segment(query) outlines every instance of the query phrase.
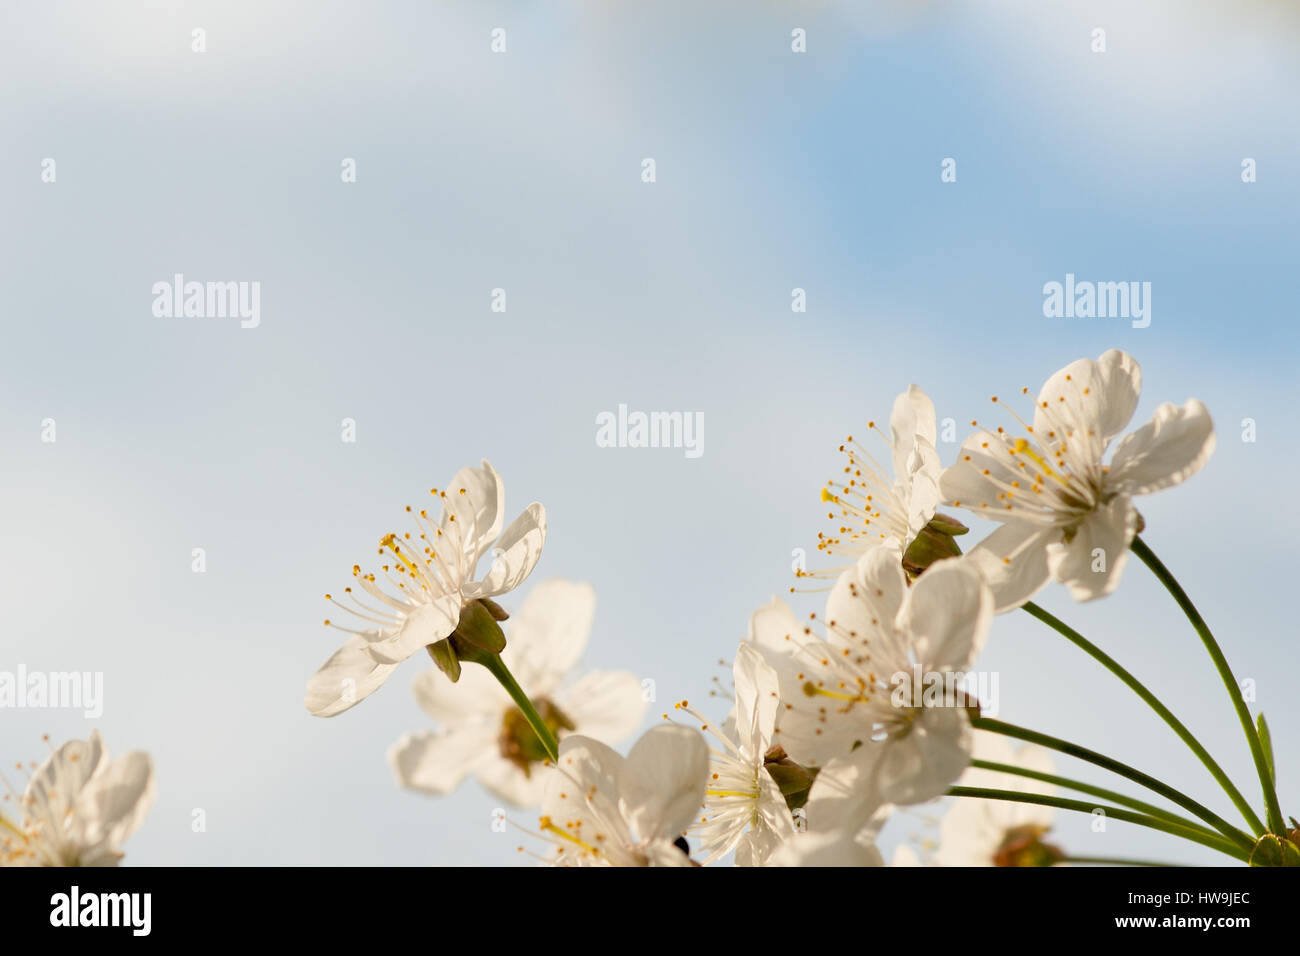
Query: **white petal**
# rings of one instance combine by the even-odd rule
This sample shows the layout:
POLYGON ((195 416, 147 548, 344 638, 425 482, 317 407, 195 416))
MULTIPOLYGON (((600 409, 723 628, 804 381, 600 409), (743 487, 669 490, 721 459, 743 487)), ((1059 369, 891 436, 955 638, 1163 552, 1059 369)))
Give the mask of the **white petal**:
POLYGON ((453 729, 435 732, 426 730, 405 734, 387 750, 387 759, 399 786, 429 795, 439 796, 452 792, 475 766, 495 755, 494 729, 487 725, 462 725, 453 729))
POLYGON ((445 515, 454 515, 465 546, 466 567, 471 568, 490 547, 500 534, 504 516, 504 487, 499 475, 485 458, 481 468, 466 467, 457 472, 445 490, 444 511, 445 515))
POLYGON ((396 668, 396 664, 380 664, 373 659, 366 649, 368 644, 360 635, 352 635, 342 647, 331 656, 309 680, 304 705, 315 716, 329 717, 345 711, 372 693, 382 685, 396 668))
POLYGON ((709 767, 708 747, 700 733, 692 728, 674 724, 658 725, 646 732, 633 747, 619 772, 618 791, 628 821, 640 839, 672 841, 681 835, 703 805, 709 767))
POLYGON ((493 549, 491 569, 480 581, 467 583, 463 590, 466 599, 495 596, 513 590, 530 574, 540 557, 546 534, 546 517, 544 507, 539 503, 533 503, 507 528, 493 549))
POLYGON ((826 607, 827 641, 840 646, 849 643, 856 645, 853 637, 890 640, 890 626, 898 613, 908 589, 906 575, 902 568, 900 551, 895 544, 883 544, 866 551, 852 567, 845 570, 837 580, 828 597, 826 607))
POLYGON ((595 611, 595 591, 589 583, 552 579, 535 585, 516 613, 506 622, 507 648, 502 656, 518 682, 530 695, 542 696, 554 689, 579 660, 587 644, 595 611))
MULTIPOLYGON (((375 640, 367 640, 367 651, 376 662, 386 664, 398 664, 424 648, 450 635, 458 624, 461 608, 460 595, 446 594, 433 599, 428 603, 422 604, 410 611, 396 630, 382 634, 375 640)), ((376 632, 367 632, 367 637, 376 632)))
POLYGON ((1051 376, 1040 391, 1036 405, 1034 422, 1035 434, 1044 436, 1055 429, 1062 420, 1084 434, 1092 432, 1102 448, 1128 424, 1136 407, 1141 389, 1141 370, 1135 359, 1121 350, 1110 350, 1095 360, 1081 358, 1051 376))
POLYGON ((733 668, 738 733, 743 752, 752 757, 760 757, 771 745, 780 698, 777 672, 767 664, 759 650, 750 643, 742 643, 738 648, 733 668))
POLYGON ((915 850, 910 846, 906 844, 899 844, 896 848, 889 865, 895 867, 917 867, 921 866, 921 862, 915 850))
POLYGON ((1117 446, 1107 478, 1107 485, 1129 494, 1150 493, 1179 483, 1199 471, 1208 460, 1216 446, 1212 419, 1206 407, 1199 400, 1193 399, 1181 407, 1166 402, 1158 407, 1152 421, 1126 436, 1117 446))
POLYGON ((1051 578, 1047 560, 1047 549, 1051 531, 1023 522, 1008 522, 997 529, 969 552, 969 559, 976 563, 993 592, 995 613, 1000 614, 1019 607, 1031 599, 1051 578))
POLYGON ((114 760, 91 780, 80 796, 76 813, 85 823, 87 836, 92 843, 102 841, 110 847, 118 846, 139 828, 151 807, 155 793, 153 766, 148 754, 136 750, 114 760))
POLYGON ((891 737, 879 745, 884 748, 876 767, 876 784, 882 799, 887 802, 902 805, 921 803, 941 795, 960 777, 970 760, 972 734, 965 710, 959 707, 924 707, 906 735, 897 738, 891 737))
MULTIPOLYGON (((623 847, 632 841, 619 804, 617 778, 625 762, 623 757, 603 743, 579 734, 571 734, 560 741, 558 766, 545 773, 545 791, 543 801, 543 813, 553 824, 577 835, 590 847, 623 847)), ((583 851, 576 844, 572 847, 562 846, 571 862, 598 862, 600 858, 583 851)))
POLYGON ((1117 587, 1129 555, 1128 548, 1137 530, 1137 513, 1126 495, 1117 495, 1109 504, 1095 511, 1087 517, 1068 544, 1060 541, 1049 544, 1047 552, 1049 567, 1053 578, 1067 586, 1075 601, 1088 601, 1108 595, 1117 587))
POLYGON ((514 705, 507 693, 484 667, 465 665, 458 681, 454 684, 436 667, 431 667, 419 673, 412 682, 413 694, 420 707, 439 725, 449 726, 468 720, 487 718, 500 719, 506 710, 514 705))
POLYGON ((809 833, 799 834, 781 846, 768 861, 768 865, 784 867, 871 867, 884 865, 883 858, 873 844, 865 846, 855 841, 853 833, 809 833))
POLYGON ((926 393, 914 384, 896 397, 892 410, 890 423, 894 462, 894 474, 897 479, 908 472, 907 461, 917 438, 932 448, 937 444, 936 414, 933 403, 926 393))
POLYGON ((884 802, 878 788, 878 763, 885 755, 885 743, 869 740, 850 754, 829 760, 819 771, 810 790, 805 812, 809 829, 814 832, 844 832, 855 834, 863 829, 880 810, 884 802))
POLYGON ((43 814, 50 811, 62 822, 63 812, 75 805, 80 793, 90 779, 106 765, 108 758, 107 750, 98 731, 92 731, 88 740, 69 740, 51 753, 32 775, 25 790, 23 804, 31 804, 43 814))
POLYGON ((911 588, 899 614, 898 628, 910 639, 916 660, 925 671, 946 670, 965 671, 982 648, 991 625, 994 609, 993 595, 975 564, 961 558, 939 561, 926 570, 911 588))
POLYGON ((749 630, 749 642, 760 651, 769 665, 777 672, 780 685, 779 693, 786 697, 801 692, 802 681, 798 676, 804 667, 798 661, 799 647, 814 639, 805 632, 807 625, 796 618, 788 605, 775 596, 770 602, 754 611, 751 616, 749 630))
POLYGON ((767 657, 769 664, 775 665, 774 658, 787 657, 796 653, 797 645, 804 637, 805 624, 796 617, 787 603, 774 596, 770 602, 756 609, 751 616, 749 628, 749 640, 767 657))
POLYGON ((631 736, 642 724, 647 704, 640 679, 633 673, 625 671, 591 671, 557 696, 560 708, 575 724, 576 732, 609 744, 617 743, 631 736))
POLYGON ((519 766, 504 758, 485 759, 476 769, 476 778, 485 789, 503 801, 516 807, 540 807, 544 801, 547 783, 552 770, 543 764, 532 764, 527 775, 519 766))

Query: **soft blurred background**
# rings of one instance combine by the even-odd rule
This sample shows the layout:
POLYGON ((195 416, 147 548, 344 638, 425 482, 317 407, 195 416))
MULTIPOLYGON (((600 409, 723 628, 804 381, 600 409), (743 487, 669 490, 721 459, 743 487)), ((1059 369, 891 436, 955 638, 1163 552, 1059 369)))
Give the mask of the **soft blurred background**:
MULTIPOLYGON (((834 448, 914 381, 932 394, 941 418, 988 417, 988 395, 1039 384, 1065 362, 1120 346, 1144 366, 1140 424, 1162 400, 1204 399, 1219 423, 1218 452, 1194 481, 1141 502, 1149 541, 1193 595, 1273 727, 1284 810, 1300 815, 1294 602, 1296 428, 1299 19, 1289 4, 1102 3, 259 3, 10 3, 0 15, 0 541, 0 669, 104 671, 105 714, 22 710, 0 713, 0 758, 41 759, 43 743, 100 729, 114 750, 147 749, 157 762, 158 801, 127 849, 129 864, 494 864, 519 862, 520 834, 491 829, 496 800, 471 783, 441 801, 398 790, 383 755, 397 735, 429 725, 408 691, 421 662, 410 661, 381 692, 335 720, 312 719, 301 706, 304 682, 339 641, 320 625, 325 602, 426 489, 485 456, 503 473, 511 516, 533 499, 546 503, 551 531, 536 576, 591 580, 599 601, 587 666, 631 668, 658 688, 646 725, 678 696, 702 701, 757 605, 789 586, 793 550, 812 547, 825 519, 816 492, 841 462, 834 448), (1043 317, 1042 286, 1070 272, 1082 279, 1152 282, 1152 323, 1043 317), (261 322, 153 317, 151 285, 180 271, 190 279, 261 281, 261 322), (703 412, 705 453, 596 447, 595 416, 618 407, 703 412), (489 311, 491 289, 507 289, 508 312, 489 311), (206 549, 207 572, 191 572, 191 549, 206 549), (506 29, 507 53, 489 51, 495 27, 506 29), (939 181, 946 157, 957 160, 957 183, 939 181), (791 312, 793 288, 806 289, 807 313, 791 312), (792 29, 806 30, 807 53, 791 52, 792 29), (1256 160, 1258 182, 1242 183, 1242 159, 1256 160), (656 159, 657 182, 640 181, 644 157, 656 159), (41 182, 42 159, 57 161, 57 182, 41 182), (340 441, 342 419, 356 420, 357 442, 340 441), (341 182, 343 159, 356 159, 357 183, 341 182), (40 441, 45 418, 57 421, 57 442, 40 441), (193 29, 206 30, 206 53, 191 52, 193 29)), ((1023 613, 999 618, 980 668, 1000 674, 1001 717, 1114 753, 1233 815, 1207 773, 1155 716, 1095 663, 1023 613)), ((1216 673, 1172 601, 1136 560, 1114 598, 1080 607, 1054 587, 1040 601, 1115 655, 1168 701, 1258 804, 1253 765, 1216 673)), ((1211 852, 1116 822, 1102 835, 1074 816, 1059 820, 1056 840, 1077 853, 1210 862, 1211 852)), ((921 835, 942 806, 912 811, 885 830, 883 847, 921 835)), ((1062 771, 1104 783, 1102 775, 1062 762, 1062 771)))

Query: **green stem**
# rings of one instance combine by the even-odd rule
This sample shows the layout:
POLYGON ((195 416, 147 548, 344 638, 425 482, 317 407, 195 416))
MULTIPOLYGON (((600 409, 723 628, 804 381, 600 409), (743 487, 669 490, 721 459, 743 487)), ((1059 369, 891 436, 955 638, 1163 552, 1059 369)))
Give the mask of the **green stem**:
POLYGON ((1172 863, 1122 858, 1079 856, 1071 856, 1064 857, 1062 862, 1069 864, 1086 864, 1120 866, 1172 867, 1183 867, 1187 864, 1172 863))
POLYGON ((1241 689, 1221 649, 1205 622, 1188 596, 1171 573, 1139 536, 1135 536, 1130 548, 1150 569, 1174 598, 1196 631, 1219 672, 1244 730, 1259 777, 1267 806, 1267 814, 1270 832, 1283 833, 1285 829, 1279 802, 1258 732, 1242 694, 1241 689))
POLYGON ((1036 604, 1030 602, 1024 605, 1024 610, 1056 631, 1098 661, 1122 681, 1156 712, 1202 762, 1232 801, 1257 836, 1264 832, 1264 825, 1239 790, 1196 738, 1151 691, 1107 654, 1076 631, 1036 604))
POLYGON ((1190 797, 1152 777, 1127 765, 1081 746, 1053 737, 990 718, 979 717, 971 719, 972 727, 1031 742, 1080 759, 1116 773, 1169 799, 1205 822, 1249 853, 1254 847, 1254 840, 1190 797))
POLYGON ((1215 832, 1193 821, 1157 806, 1108 789, 1091 785, 1077 780, 1014 765, 976 759, 971 761, 969 766, 994 772, 1010 774, 1047 783, 1102 798, 1146 814, 1217 837, 1215 832))
POLYGON ((1089 814, 1100 809, 1109 817, 1175 835, 1218 851, 1242 861, 1249 860, 1249 850, 1240 848, 1216 835, 1208 835, 1200 830, 1192 830, 1159 818, 1152 817, 1119 807, 1101 806, 1085 801, 1014 791, 956 786, 949 789, 948 795, 953 796, 998 800, 1047 806, 1089 814))
POLYGON ((493 654, 479 661, 498 681, 508 693, 535 733, 553 762, 558 762, 558 743, 555 737, 537 712, 530 699, 522 690, 499 655, 493 654))

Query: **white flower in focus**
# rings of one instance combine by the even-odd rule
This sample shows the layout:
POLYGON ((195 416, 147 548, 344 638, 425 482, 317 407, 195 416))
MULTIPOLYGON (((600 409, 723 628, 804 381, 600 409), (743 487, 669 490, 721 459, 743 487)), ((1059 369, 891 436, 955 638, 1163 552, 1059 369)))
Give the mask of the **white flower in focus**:
POLYGON ((156 792, 150 756, 137 750, 112 760, 97 730, 86 741, 72 740, 59 747, 33 772, 17 807, 22 816, 15 822, 0 814, 0 865, 76 867, 117 866, 123 855, 118 847, 141 826, 156 792))
POLYGON ((822 635, 798 619, 779 599, 755 612, 751 621, 751 639, 762 649, 779 674, 782 706, 775 738, 794 761, 823 768, 811 792, 815 798, 832 760, 856 767, 884 803, 913 804, 939 796, 961 774, 969 759, 971 733, 965 695, 956 686, 956 675, 966 673, 988 634, 994 601, 977 568, 963 558, 938 561, 909 588, 896 544, 871 549, 839 577, 828 597, 822 635), (945 685, 937 700, 916 685, 916 677, 945 685))
MULTIPOLYGON (((849 436, 839 449, 849 458, 840 478, 831 480, 821 492, 821 501, 835 505, 839 511, 828 512, 827 518, 844 522, 830 534, 819 533, 818 551, 854 560, 870 548, 884 542, 895 542, 902 554, 932 518, 939 503, 939 480, 942 469, 936 447, 936 417, 932 400, 914 384, 895 398, 888 437, 871 421, 867 427, 883 437, 889 448, 892 474, 874 458, 864 446, 849 436)), ((846 565, 798 574, 802 577, 835 577, 846 565)))
POLYGON ((1204 405, 1193 398, 1181 406, 1161 404, 1148 424, 1125 436, 1117 445, 1108 466, 1103 460, 1110 444, 1131 420, 1141 391, 1139 364, 1125 352, 1112 349, 1095 360, 1079 359, 1050 377, 1037 396, 1032 425, 1012 413, 1026 434, 1015 438, 1004 429, 981 429, 965 440, 959 460, 943 472, 940 485, 944 501, 1003 524, 971 552, 981 563, 994 590, 998 612, 1024 604, 1051 578, 1067 586, 1074 600, 1085 601, 1108 595, 1117 587, 1140 519, 1131 498, 1178 484, 1202 468, 1215 447, 1212 419, 1204 405))
MULTIPOLYGON (((456 685, 451 685, 435 667, 418 675, 413 686, 418 703, 441 727, 403 735, 388 751, 388 761, 400 786, 436 796, 449 793, 469 774, 502 799, 516 806, 536 807, 542 803, 547 774, 541 766, 546 755, 538 738, 504 689, 485 668, 467 668, 456 685)), ((565 687, 564 682, 587 646, 595 607, 595 596, 590 584, 550 579, 537 585, 505 626, 510 638, 502 659, 553 732, 561 738, 573 731, 611 744, 626 738, 640 726, 646 706, 637 676, 627 671, 592 671, 565 687)))
POLYGON ((640 738, 625 758, 598 741, 574 734, 560 742, 559 763, 549 772, 540 826, 543 836, 557 847, 548 863, 573 866, 691 866, 691 861, 678 842, 703 803, 709 767, 709 750, 701 734, 692 728, 670 724, 653 727, 640 738))
MULTIPOLYGON (((737 652, 734 668, 736 704, 730 733, 712 731, 724 749, 711 751, 711 768, 705 796, 704 814, 689 830, 702 841, 703 865, 711 863, 734 849, 736 866, 763 865, 772 851, 795 834, 792 816, 781 790, 765 767, 765 756, 771 747, 779 701, 777 675, 754 646, 742 642, 737 652)), ((684 702, 676 706, 700 720, 706 731, 713 727, 684 702)))
POLYGON ((354 583, 372 599, 368 604, 349 586, 342 602, 327 594, 327 599, 354 617, 357 627, 343 626, 328 618, 324 623, 352 635, 309 681, 304 705, 313 715, 327 717, 347 710, 383 685, 397 665, 422 649, 448 637, 458 625, 463 607, 479 599, 502 595, 522 583, 539 559, 546 533, 545 509, 534 502, 502 533, 504 490, 498 474, 485 459, 481 468, 461 469, 446 490, 431 489, 442 509, 436 522, 425 510, 406 509, 413 519, 414 529, 401 535, 389 533, 381 539, 379 553, 387 558, 377 574, 353 567, 354 583), (487 573, 478 577, 478 563, 491 550, 493 559, 487 573))
MULTIPOLYGON (((1061 852, 1042 840, 1053 823, 1054 807, 959 796, 940 823, 940 844, 934 860, 940 866, 1026 866, 1049 865, 1060 860, 1061 852)), ((1054 773, 1054 763, 1048 750, 1028 744, 1016 751, 1004 737, 982 734, 976 744, 974 756, 985 761, 1007 764, 1043 773, 1054 773)), ((1009 790, 1050 795, 1057 793, 1055 786, 1025 777, 970 767, 959 781, 961 786, 1009 790)))

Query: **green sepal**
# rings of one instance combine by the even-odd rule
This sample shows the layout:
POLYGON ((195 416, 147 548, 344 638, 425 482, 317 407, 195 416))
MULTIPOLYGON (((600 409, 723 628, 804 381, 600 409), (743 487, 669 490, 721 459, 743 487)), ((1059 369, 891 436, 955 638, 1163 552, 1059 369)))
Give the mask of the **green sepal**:
POLYGON ((818 768, 802 766, 789 758, 779 744, 769 749, 765 755, 765 768, 769 775, 777 785, 791 811, 797 810, 807 803, 810 790, 818 772, 818 768))
POLYGON ((437 667, 454 683, 458 681, 461 673, 461 666, 456 653, 452 648, 450 639, 443 639, 427 646, 427 651, 437 667))
POLYGON ((1249 865, 1253 867, 1300 867, 1300 849, 1291 840, 1272 834, 1264 834, 1257 842, 1249 860, 1249 865))
POLYGON ((474 649, 489 654, 500 654, 506 647, 506 638, 493 613, 481 600, 475 600, 466 605, 461 612, 458 624, 450 637, 456 650, 462 659, 467 659, 461 648, 474 649))
POLYGON ((936 514, 908 546, 902 558, 903 567, 911 577, 916 577, 935 562, 961 555, 962 550, 955 540, 955 536, 967 533, 969 529, 955 519, 945 515, 936 514))

